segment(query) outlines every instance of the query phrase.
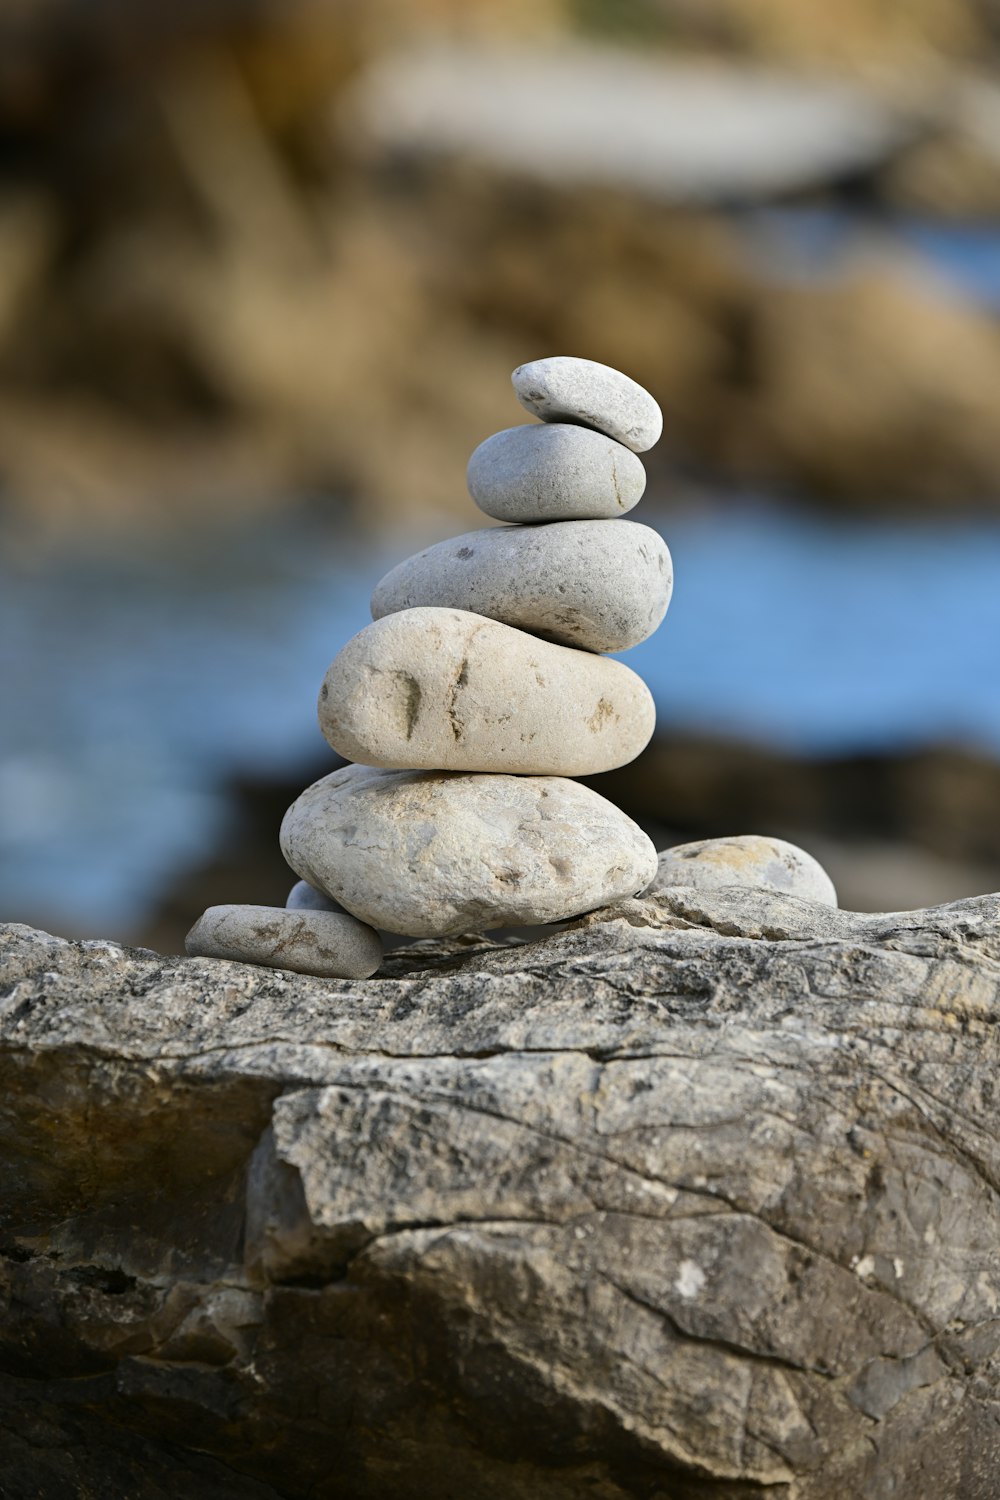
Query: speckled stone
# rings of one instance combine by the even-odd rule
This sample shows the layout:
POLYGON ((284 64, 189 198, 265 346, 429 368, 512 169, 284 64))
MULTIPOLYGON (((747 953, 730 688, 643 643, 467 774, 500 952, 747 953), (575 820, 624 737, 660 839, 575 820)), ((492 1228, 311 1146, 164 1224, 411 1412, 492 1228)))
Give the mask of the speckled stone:
POLYGON ((286 910, 309 910, 335 912, 343 912, 344 908, 323 892, 311 886, 305 880, 300 880, 291 889, 286 900, 286 910))
POLYGON ((303 793, 287 812, 280 834, 284 859, 312 885, 327 892, 362 920, 387 931, 417 937, 455 934, 474 929, 556 922, 642 890, 656 871, 656 851, 647 836, 620 810, 586 786, 558 777, 486 776, 380 770, 354 764, 335 771, 303 793))
POLYGON ((605 434, 635 452, 647 451, 660 439, 663 423, 661 410, 651 395, 629 377, 611 367, 589 360, 565 356, 554 356, 526 363, 513 372, 512 381, 518 400, 526 409, 546 422, 577 423, 605 434))
POLYGON ((562 424, 524 424, 497 432, 478 446, 468 462, 467 479, 469 491, 480 510, 498 520, 515 523, 618 518, 630 510, 641 499, 646 483, 645 467, 632 451, 602 434, 577 425, 562 424))
POLYGON ((379 934, 346 912, 239 905, 216 905, 207 909, 188 933, 185 944, 189 956, 216 958, 302 973, 324 978, 363 979, 375 974, 384 955, 379 934))
POLYGON ((345 759, 379 767, 571 776, 595 774, 624 764, 639 754, 652 736, 656 712, 648 688, 634 672, 617 661, 551 643, 471 612, 439 608, 416 608, 388 615, 365 628, 343 647, 326 674, 318 705, 320 724, 326 739, 345 759))
POLYGON ((374 619, 408 608, 423 606, 450 607, 477 613, 563 644, 603 653, 626 650, 650 636, 664 619, 673 586, 670 552, 658 533, 638 522, 601 520, 560 522, 539 526, 506 526, 470 532, 432 546, 404 561, 383 578, 373 593, 371 607, 374 619))
POLYGON ((837 907, 837 895, 831 880, 820 864, 805 851, 781 839, 754 835, 743 835, 699 841, 674 847, 659 854, 657 871, 648 894, 679 886, 709 889, 736 886, 774 889, 812 902, 837 907))

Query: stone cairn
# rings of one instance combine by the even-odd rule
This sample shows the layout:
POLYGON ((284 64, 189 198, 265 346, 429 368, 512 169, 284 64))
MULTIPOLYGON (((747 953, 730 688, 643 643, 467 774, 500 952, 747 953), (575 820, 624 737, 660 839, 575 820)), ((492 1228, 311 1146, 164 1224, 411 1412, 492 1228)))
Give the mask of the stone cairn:
POLYGON ((697 883, 696 866, 709 883, 772 883, 789 889, 788 869, 830 886, 815 860, 776 840, 711 841, 660 857, 645 834, 613 804, 570 778, 608 771, 632 761, 652 738, 655 714, 649 689, 632 670, 604 654, 631 648, 652 634, 665 616, 673 586, 668 547, 652 528, 621 518, 639 502, 647 479, 639 457, 660 438, 663 416, 651 395, 625 375, 589 360, 556 356, 520 366, 511 377, 518 401, 541 422, 510 427, 484 441, 467 467, 470 493, 484 514, 506 524, 471 532, 428 548, 398 565, 374 588, 371 623, 343 647, 326 674, 319 696, 319 722, 329 744, 351 763, 310 786, 288 810, 280 830, 283 855, 300 878, 283 908, 231 904, 209 908, 187 936, 189 954, 248 962, 325 977, 366 978, 377 972, 383 953, 380 931, 412 937, 440 937, 475 930, 558 922, 662 884, 697 883), (750 861, 752 880, 732 871, 750 861))

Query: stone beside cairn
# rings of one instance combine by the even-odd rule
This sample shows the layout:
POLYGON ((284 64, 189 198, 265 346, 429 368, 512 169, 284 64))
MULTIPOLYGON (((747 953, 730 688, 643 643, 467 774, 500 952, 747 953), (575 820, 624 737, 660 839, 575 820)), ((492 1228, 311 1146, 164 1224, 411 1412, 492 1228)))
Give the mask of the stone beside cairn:
POLYGON ((808 861, 811 900, 827 878, 814 861, 787 846, 731 852, 742 841, 711 841, 660 857, 646 835, 613 804, 570 778, 608 771, 634 760, 651 739, 656 714, 649 690, 634 671, 607 657, 649 638, 664 618, 673 586, 670 552, 655 530, 621 518, 641 499, 647 477, 639 457, 660 438, 663 416, 651 395, 619 371, 584 359, 557 356, 522 365, 512 376, 516 397, 540 422, 505 429, 478 446, 468 465, 469 490, 482 512, 506 524, 467 533, 420 552, 393 569, 374 589, 371 623, 343 647, 326 674, 319 698, 319 721, 329 744, 351 763, 310 786, 289 809, 281 828, 281 851, 299 879, 283 908, 228 904, 208 909, 187 935, 187 952, 338 978, 369 978, 382 961, 381 931, 418 938, 560 921, 647 890, 676 883, 678 868, 694 886, 744 862, 733 883, 789 885, 789 872, 808 861))

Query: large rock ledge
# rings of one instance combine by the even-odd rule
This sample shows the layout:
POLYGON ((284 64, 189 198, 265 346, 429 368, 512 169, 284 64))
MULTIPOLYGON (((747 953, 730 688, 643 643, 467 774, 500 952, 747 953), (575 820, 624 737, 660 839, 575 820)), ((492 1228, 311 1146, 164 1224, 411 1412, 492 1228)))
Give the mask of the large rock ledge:
POLYGON ((404 949, 370 982, 324 982, 217 961, 168 959, 103 943, 68 943, 19 926, 0 929, 3 1316, 0 1320, 0 1491, 6 1500, 73 1496, 533 1500, 705 1497, 995 1497, 1000 1487, 1000 1108, 996 1086, 1000 897, 985 897, 923 912, 861 917, 762 893, 678 891, 655 901, 624 902, 530 947, 473 939, 404 949))

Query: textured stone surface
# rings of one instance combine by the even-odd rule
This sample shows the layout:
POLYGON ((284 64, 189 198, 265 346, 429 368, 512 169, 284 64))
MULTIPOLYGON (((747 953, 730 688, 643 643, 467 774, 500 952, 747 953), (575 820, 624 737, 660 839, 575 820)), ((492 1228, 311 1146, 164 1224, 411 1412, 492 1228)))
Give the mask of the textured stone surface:
POLYGON ((466 468, 470 495, 484 513, 504 522, 527 523, 620 517, 637 504, 645 489, 646 475, 641 461, 626 447, 604 435, 581 427, 563 423, 517 426, 495 433, 475 449, 466 468))
POLYGON ((837 905, 836 891, 830 878, 815 858, 793 844, 777 838, 755 835, 739 835, 703 840, 672 847, 659 854, 657 873, 649 890, 651 895, 678 886, 713 889, 729 886, 766 887, 805 899, 833 906, 837 905))
POLYGON ((263 965, 326 978, 368 978, 377 971, 382 957, 382 945, 377 933, 342 909, 304 908, 291 909, 244 904, 216 905, 207 909, 188 933, 185 946, 189 955, 263 965))
POLYGON ((590 789, 563 778, 460 775, 388 771, 348 765, 309 787, 288 810, 281 829, 281 848, 287 862, 314 886, 326 891, 361 919, 389 932, 416 937, 459 933, 473 926, 491 928, 555 922, 644 889, 656 871, 656 852, 650 840, 623 812, 590 789))
POLYGON ((382 767, 569 776, 595 774, 632 761, 649 742, 656 719, 650 691, 637 675, 621 663, 551 643, 470 612, 439 608, 416 608, 387 616, 362 630, 344 646, 328 669, 319 698, 319 721, 326 739, 346 760, 382 767))
POLYGON ((468 939, 405 949, 373 981, 330 981, 55 940, 22 928, 2 929, 0 1256, 6 1301, 0 1327, 0 1439, 5 1497, 56 1500, 72 1495, 284 1497, 288 1500, 595 1500, 891 1500, 993 1500, 1000 1463, 1000 1097, 994 1087, 1000 1042, 1000 899, 991 896, 925 912, 861 917, 766 891, 675 892, 619 906, 529 948, 468 939))
POLYGON ((673 578, 670 552, 659 534, 647 526, 626 521, 570 521, 538 526, 506 526, 469 532, 434 545, 399 564, 379 582, 372 596, 373 618, 416 606, 445 606, 474 612, 567 645, 599 652, 623 651, 646 639, 662 623, 671 595, 673 578))
POLYGON ((575 422, 604 433, 635 452, 645 452, 658 441, 662 432, 662 413, 654 398, 642 387, 620 371, 590 360, 566 356, 553 356, 521 365, 513 372, 512 381, 518 399, 524 408, 546 422, 575 422))
POLYGON ((299 880, 292 887, 286 900, 286 908, 293 910, 311 910, 335 912, 341 912, 345 909, 325 893, 310 885, 307 881, 299 880))

